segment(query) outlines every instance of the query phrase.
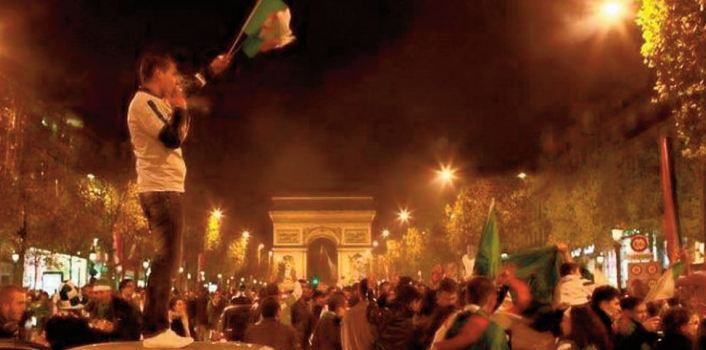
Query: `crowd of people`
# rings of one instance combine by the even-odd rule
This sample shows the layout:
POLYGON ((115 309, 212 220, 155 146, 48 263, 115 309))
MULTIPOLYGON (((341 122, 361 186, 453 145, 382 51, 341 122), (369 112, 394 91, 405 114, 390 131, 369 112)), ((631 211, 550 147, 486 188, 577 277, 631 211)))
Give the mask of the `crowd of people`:
MULTIPOLYGON (((170 329, 179 336, 209 341, 237 341, 265 345, 277 350, 308 349, 314 350, 471 349, 554 349, 563 350, 660 349, 679 350, 706 349, 706 325, 699 307, 705 305, 706 273, 696 272, 681 278, 677 295, 671 298, 646 302, 641 296, 627 294, 607 285, 595 287, 581 277, 578 265, 568 262, 561 266, 561 279, 555 288, 553 305, 540 304, 532 298, 531 287, 513 275, 512 269, 505 269, 496 280, 476 276, 465 282, 445 277, 432 286, 406 277, 376 283, 365 279, 351 286, 341 287, 313 286, 305 280, 254 287, 242 284, 235 290, 209 293, 207 289, 183 293, 173 290, 169 306, 170 329)), ((17 286, 5 286, 0 291, 0 337, 20 339, 47 345, 54 349, 66 349, 77 345, 115 341, 138 341, 144 337, 146 327, 142 315, 144 292, 131 280, 123 280, 115 292, 110 285, 99 280, 80 289, 67 282, 53 297, 44 292, 29 292, 17 286)))

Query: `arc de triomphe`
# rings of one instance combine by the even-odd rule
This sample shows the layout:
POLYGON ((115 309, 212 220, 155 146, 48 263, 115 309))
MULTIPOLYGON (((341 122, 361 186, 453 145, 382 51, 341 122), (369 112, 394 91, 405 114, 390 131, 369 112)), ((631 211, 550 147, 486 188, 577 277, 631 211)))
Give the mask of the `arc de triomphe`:
POLYGON ((311 279, 316 276, 321 282, 331 285, 338 282, 351 283, 366 276, 370 268, 370 258, 372 222, 376 214, 372 197, 363 196, 353 197, 316 196, 312 197, 272 197, 273 205, 270 215, 273 225, 273 273, 280 278, 302 278, 311 279))

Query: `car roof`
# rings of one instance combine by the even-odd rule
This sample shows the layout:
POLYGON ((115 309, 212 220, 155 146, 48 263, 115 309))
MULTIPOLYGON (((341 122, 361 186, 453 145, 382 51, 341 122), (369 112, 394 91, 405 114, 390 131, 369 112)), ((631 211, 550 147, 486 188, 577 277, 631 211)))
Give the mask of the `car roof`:
MULTIPOLYGON (((201 350, 263 350, 270 349, 269 347, 260 345, 237 342, 195 342, 181 349, 192 350, 196 349, 201 350)), ((95 344, 74 348, 74 350, 124 350, 147 349, 142 346, 142 342, 113 342, 111 343, 105 343, 95 344)), ((159 349, 151 348, 154 350, 161 350, 159 349)))
POLYGON ((16 350, 48 350, 48 348, 44 346, 37 344, 20 341, 15 340, 11 339, 0 339, 0 350, 11 350, 9 349, 16 350))

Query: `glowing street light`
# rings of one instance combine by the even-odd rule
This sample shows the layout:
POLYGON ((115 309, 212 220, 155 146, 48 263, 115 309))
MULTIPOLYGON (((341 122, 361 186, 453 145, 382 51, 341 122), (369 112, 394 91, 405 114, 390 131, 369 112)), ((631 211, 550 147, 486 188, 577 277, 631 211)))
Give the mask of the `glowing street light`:
POLYGON ((436 180, 442 184, 443 186, 447 186, 451 185, 456 178, 456 169, 454 169, 449 165, 442 165, 440 169, 436 171, 437 175, 436 180))
POLYGON ((12 262, 16 264, 19 260, 20 259, 20 255, 16 252, 11 255, 12 262))
POLYGON ((214 209, 211 213, 212 218, 218 221, 219 221, 222 219, 223 215, 222 210, 218 208, 216 209, 214 209))
POLYGON ((409 210, 405 208, 403 209, 402 209, 398 212, 397 217, 398 220, 403 223, 408 223, 411 218, 411 215, 409 210))
POLYGON ((250 238, 250 232, 246 230, 242 232, 242 238, 246 239, 246 240, 250 238))
MULTIPOLYGON (((631 0, 600 0, 602 1, 595 4, 594 11, 593 20, 597 25, 606 29, 615 27, 625 22, 628 18, 632 16, 631 0)), ((623 31, 622 26, 619 30, 623 31)))
POLYGON ((618 0, 607 0, 600 4, 599 8, 599 12, 602 18, 606 22, 615 22, 620 20, 624 18, 626 14, 626 10, 625 6, 624 1, 618 0))
POLYGON ((148 269, 150 264, 148 260, 145 260, 142 265, 145 270, 147 270, 148 269))
POLYGON ((384 238, 388 238, 390 236, 390 232, 389 229, 384 229, 382 232, 382 237, 384 238))
POLYGON ((520 172, 517 176, 519 179, 524 180, 527 178, 527 174, 523 172, 520 172))
POLYGON ((375 239, 372 243, 372 246, 376 248, 379 246, 379 242, 376 240, 375 239))

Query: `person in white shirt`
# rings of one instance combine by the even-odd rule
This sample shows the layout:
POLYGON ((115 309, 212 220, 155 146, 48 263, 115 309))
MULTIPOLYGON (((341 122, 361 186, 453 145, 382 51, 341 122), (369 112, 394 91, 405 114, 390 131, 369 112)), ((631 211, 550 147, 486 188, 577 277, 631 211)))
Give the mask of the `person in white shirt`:
POLYGON ((590 281, 582 278, 578 264, 571 262, 567 262, 561 265, 560 270, 561 279, 555 288, 553 307, 560 309, 564 309, 570 306, 574 306, 586 304, 590 299, 593 289, 590 281))
MULTIPOLYGON (((152 234, 159 245, 152 260, 151 271, 147 285, 147 296, 144 310, 145 336, 156 336, 169 333, 168 307, 171 283, 181 257, 183 220, 182 197, 186 172, 186 166, 182 155, 181 146, 187 135, 189 123, 186 98, 178 83, 181 78, 174 61, 170 56, 162 54, 145 54, 140 61, 139 74, 141 86, 129 105, 127 120, 136 161, 137 183, 140 200, 152 234)), ((222 55, 214 59, 206 71, 196 77, 198 87, 205 85, 207 79, 222 73, 230 64, 230 58, 222 55)))

